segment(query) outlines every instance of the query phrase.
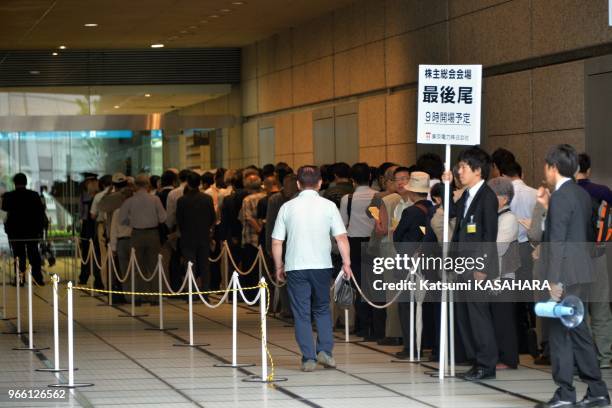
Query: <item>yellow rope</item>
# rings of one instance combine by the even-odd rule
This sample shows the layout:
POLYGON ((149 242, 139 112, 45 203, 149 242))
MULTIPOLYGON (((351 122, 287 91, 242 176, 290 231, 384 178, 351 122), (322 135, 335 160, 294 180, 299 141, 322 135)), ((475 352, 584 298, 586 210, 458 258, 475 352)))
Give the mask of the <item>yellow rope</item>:
MULTIPOLYGON (((152 296, 178 296, 189 295, 189 292, 172 293, 168 292, 141 292, 121 291, 100 289, 96 289, 88 287, 77 286, 73 286, 72 289, 76 290, 96 292, 96 293, 133 295, 152 296)), ((213 294, 224 293, 227 291, 237 291, 241 289, 223 289, 225 290, 203 291, 192 291, 191 294, 213 294)), ((243 290, 253 290, 263 287, 261 284, 256 286, 241 288, 243 290)))

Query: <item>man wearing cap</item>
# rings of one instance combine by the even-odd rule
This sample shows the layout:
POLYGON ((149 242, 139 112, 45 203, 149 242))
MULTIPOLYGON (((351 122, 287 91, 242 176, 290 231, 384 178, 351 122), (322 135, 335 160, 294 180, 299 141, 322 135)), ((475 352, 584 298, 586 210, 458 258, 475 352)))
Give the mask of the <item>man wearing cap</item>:
MULTIPOLYGON (((419 249, 419 243, 423 242, 427 234, 432 233, 429 221, 433 212, 433 204, 427 199, 429 191, 430 178, 427 173, 419 171, 411 172, 407 184, 401 184, 402 191, 397 191, 406 199, 415 204, 406 208, 402 211, 400 220, 393 234, 393 240, 396 245, 398 253, 404 253, 410 256, 414 256, 419 249)), ((397 358, 404 359, 409 357, 410 333, 410 307, 409 303, 400 301, 398 305, 400 322, 402 331, 404 349, 396 354, 397 358)))

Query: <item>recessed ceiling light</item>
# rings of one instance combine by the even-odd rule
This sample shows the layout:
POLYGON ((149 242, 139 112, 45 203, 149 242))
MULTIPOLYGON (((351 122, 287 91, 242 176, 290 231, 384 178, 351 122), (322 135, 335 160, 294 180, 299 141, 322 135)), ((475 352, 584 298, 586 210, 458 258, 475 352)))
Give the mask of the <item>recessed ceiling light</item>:
POLYGON ((143 95, 148 98, 151 97, 151 94, 147 93, 143 95))
POLYGON ((211 15, 207 17, 211 18, 218 18, 221 16, 217 15, 211 15))
POLYGON ((40 71, 34 70, 28 72, 32 75, 36 75, 40 74, 40 71))
POLYGON ((96 27, 99 25, 96 23, 88 23, 84 24, 84 27, 96 27))
POLYGON ((209 22, 206 20, 202 20, 198 23, 202 24, 206 24, 209 22))
POLYGON ((64 50, 64 49, 68 48, 64 45, 60 45, 59 48, 60 49, 64 50))
POLYGON ((56 52, 53 52, 52 55, 55 56, 60 55, 56 52))
POLYGON ((226 13, 228 13, 232 11, 231 9, 225 8, 224 9, 220 9, 219 12, 226 13))
POLYGON ((115 105, 114 108, 114 109, 118 109, 121 107, 119 105, 115 105))
POLYGON ((234 5, 239 5, 237 6, 241 5, 244 5, 245 3, 241 1, 236 1, 231 3, 234 5))
POLYGON ((159 43, 157 44, 153 44, 149 47, 154 48, 163 48, 164 46, 164 44, 159 43))
POLYGON ((194 25, 192 26, 187 27, 192 30, 194 30, 198 28, 198 27, 194 25))
POLYGON ((181 30, 180 33, 182 34, 186 34, 189 32, 186 30, 181 30))

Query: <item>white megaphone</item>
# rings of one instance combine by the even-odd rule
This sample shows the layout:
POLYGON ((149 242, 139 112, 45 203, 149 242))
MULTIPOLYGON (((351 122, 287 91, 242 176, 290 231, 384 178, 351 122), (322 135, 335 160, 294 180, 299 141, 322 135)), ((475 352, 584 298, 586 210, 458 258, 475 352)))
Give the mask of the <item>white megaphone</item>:
POLYGON ((545 302, 539 302, 535 304, 535 314, 540 317, 557 318, 561 320, 562 324, 571 329, 581 324, 584 317, 584 306, 582 302, 578 297, 572 295, 568 295, 560 302, 556 302, 552 300, 545 302))

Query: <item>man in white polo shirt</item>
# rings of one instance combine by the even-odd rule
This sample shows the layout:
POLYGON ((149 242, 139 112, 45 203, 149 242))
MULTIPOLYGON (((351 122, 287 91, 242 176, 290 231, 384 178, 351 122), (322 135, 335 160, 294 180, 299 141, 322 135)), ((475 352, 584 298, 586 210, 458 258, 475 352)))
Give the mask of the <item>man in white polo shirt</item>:
POLYGON ((280 281, 287 279, 287 285, 295 326, 295 336, 302 353, 302 371, 314 371, 318 362, 327 367, 335 367, 336 363, 332 356, 333 340, 329 292, 334 273, 332 266, 330 234, 336 239, 343 263, 342 268, 347 279, 352 275, 350 263, 350 252, 346 229, 337 208, 333 202, 319 196, 318 192, 322 182, 319 168, 314 166, 303 166, 298 171, 297 176, 300 193, 297 197, 283 204, 279 211, 272 235, 272 252, 276 267, 276 278, 280 281), (317 327, 317 334, 316 348, 313 338, 311 316, 313 316, 317 327), (285 259, 283 264, 283 241, 287 240, 285 259))

